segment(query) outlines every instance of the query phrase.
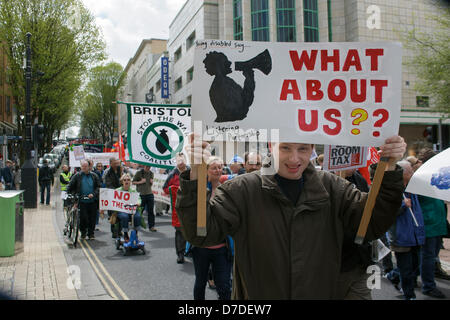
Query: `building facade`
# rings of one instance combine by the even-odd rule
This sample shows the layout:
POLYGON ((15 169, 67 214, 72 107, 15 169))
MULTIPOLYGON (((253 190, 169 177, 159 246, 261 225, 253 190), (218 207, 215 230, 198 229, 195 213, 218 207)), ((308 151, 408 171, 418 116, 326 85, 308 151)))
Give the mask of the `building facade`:
MULTIPOLYGON (((332 42, 401 41, 407 31, 414 29, 419 33, 432 33, 436 25, 428 17, 439 14, 440 8, 436 0, 399 0, 395 1, 377 0, 187 0, 170 25, 167 47, 170 64, 170 82, 171 94, 168 102, 178 104, 192 102, 193 57, 195 40, 214 39, 252 41, 291 42, 332 42)), ((440 115, 429 110, 434 104, 428 95, 417 92, 414 87, 418 80, 415 71, 404 63, 402 67, 402 95, 400 135, 405 138, 412 154, 428 143, 424 137, 425 132, 431 125, 436 133, 439 122, 445 146, 449 145, 450 120, 441 119, 440 115)), ((403 62, 413 55, 412 51, 403 47, 403 62)), ((243 153, 239 146, 238 152, 243 153)))
POLYGON ((5 53, 6 47, 0 42, 0 142, 0 151, 1 155, 0 159, 4 165, 6 158, 16 160, 16 156, 13 154, 17 154, 20 147, 19 139, 17 136, 17 118, 16 99, 13 95, 11 90, 9 77, 8 73, 9 71, 7 54, 5 53), (2 137, 8 138, 6 140, 2 137))
MULTIPOLYGON (((168 101, 162 101, 160 93, 161 89, 160 68, 160 57, 167 55, 167 40, 161 39, 144 39, 141 43, 134 56, 128 62, 124 70, 126 76, 124 85, 120 91, 120 95, 116 98, 120 101, 125 102, 148 103, 165 103, 168 101)), ((118 105, 118 113, 121 125, 122 134, 126 135, 127 111, 123 105, 118 105)))

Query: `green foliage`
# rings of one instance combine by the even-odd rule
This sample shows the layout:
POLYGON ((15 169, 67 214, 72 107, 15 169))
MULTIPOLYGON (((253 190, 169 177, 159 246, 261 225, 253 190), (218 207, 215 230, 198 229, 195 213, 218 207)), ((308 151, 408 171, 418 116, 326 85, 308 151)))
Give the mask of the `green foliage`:
POLYGON ((82 83, 83 77, 90 65, 102 61, 105 57, 104 50, 105 44, 91 14, 84 6, 80 0, 1 0, 0 5, 0 41, 4 42, 8 50, 7 54, 10 65, 10 76, 13 95, 17 97, 17 103, 18 115, 25 113, 25 83, 23 67, 26 45, 26 33, 31 32, 32 66, 33 71, 32 92, 32 122, 36 119, 45 126, 47 149, 51 144, 52 136, 63 128, 76 112, 76 105, 74 101, 82 83), (39 77, 38 72, 44 73, 39 77))
POLYGON ((81 123, 80 134, 96 138, 100 138, 101 143, 112 143, 115 124, 115 118, 117 114, 117 106, 115 102, 116 98, 124 80, 123 68, 119 63, 111 62, 107 64, 95 67, 89 71, 89 81, 82 97, 81 101, 81 123))
POLYGON ((437 28, 431 33, 419 33, 414 30, 408 32, 405 38, 405 46, 413 50, 415 55, 406 63, 417 73, 419 81, 414 89, 432 97, 432 106, 434 110, 442 113, 444 117, 450 117, 450 8, 446 7, 441 10, 439 16, 435 16, 428 18, 436 22, 437 28))

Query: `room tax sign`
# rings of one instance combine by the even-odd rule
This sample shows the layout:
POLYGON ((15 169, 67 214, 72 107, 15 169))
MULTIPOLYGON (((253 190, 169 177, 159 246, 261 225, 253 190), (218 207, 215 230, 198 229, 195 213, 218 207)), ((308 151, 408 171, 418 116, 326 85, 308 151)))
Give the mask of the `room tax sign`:
POLYGON ((128 118, 127 143, 131 162, 162 168, 171 169, 176 166, 176 162, 175 158, 178 153, 183 151, 187 135, 191 130, 191 109, 189 105, 161 105, 127 104, 128 112, 128 118))

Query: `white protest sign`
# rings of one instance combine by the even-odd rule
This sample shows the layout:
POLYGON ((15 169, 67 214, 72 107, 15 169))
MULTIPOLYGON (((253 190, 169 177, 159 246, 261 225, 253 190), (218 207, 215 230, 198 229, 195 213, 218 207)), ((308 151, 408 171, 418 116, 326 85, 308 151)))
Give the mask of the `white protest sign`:
POLYGON ((191 108, 185 106, 137 105, 127 104, 128 112, 128 128, 127 132, 128 142, 129 161, 150 166, 162 168, 171 169, 176 166, 176 154, 183 151, 187 136, 191 131, 191 108))
POLYGON ((73 146, 73 151, 74 159, 78 161, 83 160, 85 159, 85 155, 83 146, 81 145, 79 146, 73 146))
POLYGON ((165 194, 163 188, 165 182, 169 174, 154 173, 154 175, 152 187, 152 191, 154 195, 154 200, 158 202, 161 202, 166 204, 171 205, 170 196, 169 194, 165 194))
MULTIPOLYGON (((117 152, 109 152, 107 153, 85 153, 85 160, 89 159, 93 161, 94 163, 94 167, 95 167, 97 163, 101 163, 103 165, 109 165, 110 158, 120 159, 119 158, 119 156, 117 152)), ((80 160, 76 160, 75 157, 74 152, 70 151, 69 154, 69 166, 73 168, 74 167, 81 167, 80 160)))
POLYGON ((250 139, 269 140, 273 130, 279 130, 279 141, 337 145, 364 145, 381 146, 388 137, 398 134, 401 103, 401 65, 402 50, 400 42, 347 42, 293 43, 247 42, 228 40, 197 40, 195 45, 192 105, 192 116, 194 121, 202 121, 203 140, 229 140, 246 136, 250 139))
POLYGON ((325 145, 324 148, 324 153, 323 170, 328 171, 338 171, 354 169, 366 167, 367 161, 368 147, 354 146, 341 146, 325 145))
POLYGON ((450 201, 450 148, 447 149, 434 156, 422 165, 419 168, 414 174, 408 184, 406 190, 406 192, 432 197, 446 201, 450 201))
POLYGON ((139 192, 129 192, 111 189, 104 188, 100 188, 99 210, 109 210, 122 212, 129 213, 134 213, 135 211, 134 205, 138 204, 139 200, 139 192))

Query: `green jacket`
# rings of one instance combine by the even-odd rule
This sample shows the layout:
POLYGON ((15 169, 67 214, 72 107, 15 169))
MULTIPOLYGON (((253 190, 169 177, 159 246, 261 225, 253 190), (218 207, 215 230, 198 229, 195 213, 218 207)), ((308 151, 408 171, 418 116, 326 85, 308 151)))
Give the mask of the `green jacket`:
POLYGON ((447 234, 447 223, 446 225, 447 217, 446 206, 444 201, 437 199, 424 196, 418 195, 420 206, 422 210, 424 220, 425 228, 425 233, 427 238, 431 237, 442 236, 447 234))
MULTIPOLYGON (((362 193, 346 180, 324 171, 317 171, 311 163, 303 173, 305 184, 295 207, 281 191, 273 175, 262 175, 258 172, 242 175, 226 182, 216 189, 216 193, 207 206, 207 237, 196 237, 196 221, 197 181, 189 181, 189 171, 184 172, 180 178, 180 187, 177 194, 176 210, 180 219, 185 239, 195 245, 204 247, 219 243, 229 234, 235 242, 235 256, 233 286, 233 299, 324 299, 343 298, 337 296, 337 282, 340 273, 342 244, 345 233, 355 238, 367 197, 367 193, 362 193)), ((366 240, 377 239, 388 230, 395 220, 397 212, 401 204, 403 187, 402 170, 397 166, 397 170, 386 172, 367 232, 366 240)))

